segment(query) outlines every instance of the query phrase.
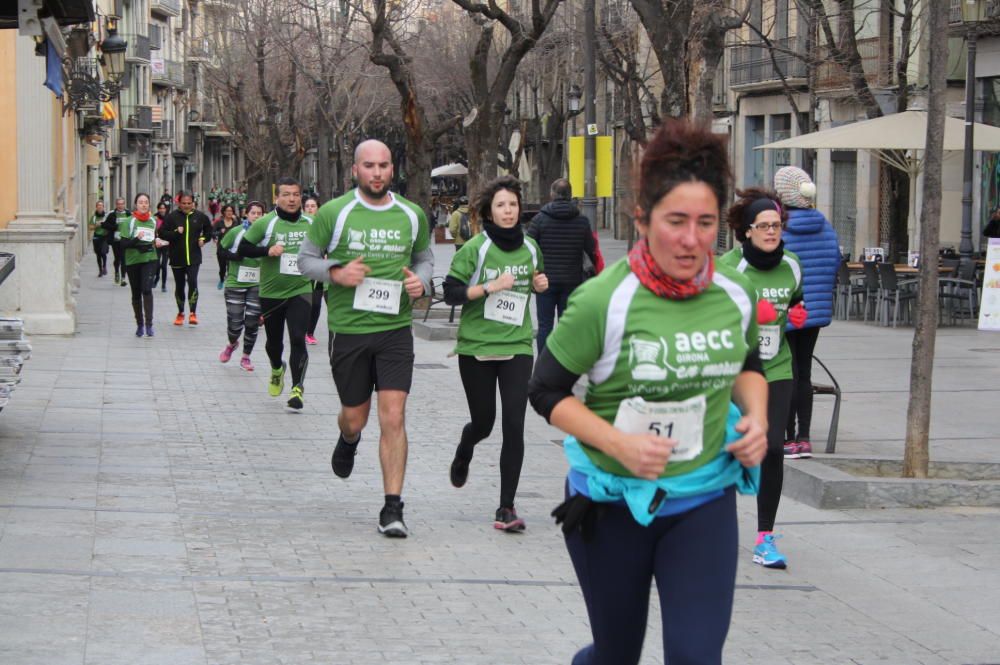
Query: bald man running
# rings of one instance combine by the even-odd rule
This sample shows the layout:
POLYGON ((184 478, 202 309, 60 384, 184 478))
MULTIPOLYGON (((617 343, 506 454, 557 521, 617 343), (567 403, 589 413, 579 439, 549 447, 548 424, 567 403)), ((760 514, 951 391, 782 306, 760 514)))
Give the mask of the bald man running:
POLYGON ((378 532, 390 537, 404 538, 409 534, 403 518, 402 491, 408 448, 405 426, 405 404, 411 385, 414 359, 411 308, 412 301, 430 291, 433 262, 427 218, 419 206, 388 190, 393 176, 392 156, 388 147, 379 141, 369 140, 357 145, 352 173, 358 187, 320 207, 299 252, 299 267, 305 276, 330 285, 326 293, 330 339, 330 362, 342 406, 338 419, 340 433, 331 461, 334 473, 341 478, 350 477, 362 430, 368 422, 373 390, 378 392, 378 416, 381 433, 379 451, 386 502, 379 516, 378 532))

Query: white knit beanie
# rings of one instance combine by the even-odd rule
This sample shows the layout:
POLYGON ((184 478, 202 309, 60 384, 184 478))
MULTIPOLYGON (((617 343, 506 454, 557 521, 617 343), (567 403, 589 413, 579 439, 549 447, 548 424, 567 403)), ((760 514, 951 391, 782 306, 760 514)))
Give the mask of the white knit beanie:
POLYGON ((816 188, 809 175, 803 169, 793 166, 785 166, 777 171, 774 178, 774 188, 786 207, 805 209, 812 207, 816 192, 816 188))

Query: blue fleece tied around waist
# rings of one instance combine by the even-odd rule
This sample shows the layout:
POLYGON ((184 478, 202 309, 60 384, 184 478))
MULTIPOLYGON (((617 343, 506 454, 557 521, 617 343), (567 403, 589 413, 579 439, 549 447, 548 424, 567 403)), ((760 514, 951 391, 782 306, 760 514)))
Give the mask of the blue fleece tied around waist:
MULTIPOLYGON (((624 501, 636 522, 647 527, 656 517, 656 511, 650 513, 650 508, 657 490, 663 490, 670 499, 690 497, 722 490, 734 484, 741 494, 756 495, 759 489, 760 481, 760 467, 745 468, 734 457, 723 449, 715 459, 692 471, 681 476, 660 478, 654 481, 616 475, 600 469, 590 460, 579 441, 574 436, 567 436, 564 442, 564 451, 572 470, 586 476, 589 499, 598 502, 613 502, 624 501)), ((734 428, 742 415, 738 407, 730 402, 725 435, 725 445, 737 440, 742 437, 734 428)))

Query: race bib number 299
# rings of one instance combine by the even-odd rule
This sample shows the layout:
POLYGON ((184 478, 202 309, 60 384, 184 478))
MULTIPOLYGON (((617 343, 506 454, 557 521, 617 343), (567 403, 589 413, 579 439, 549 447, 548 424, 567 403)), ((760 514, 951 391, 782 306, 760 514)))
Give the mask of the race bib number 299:
POLYGON ((356 287, 353 305, 354 309, 394 315, 399 313, 402 288, 402 282, 390 280, 371 278, 366 278, 356 287))

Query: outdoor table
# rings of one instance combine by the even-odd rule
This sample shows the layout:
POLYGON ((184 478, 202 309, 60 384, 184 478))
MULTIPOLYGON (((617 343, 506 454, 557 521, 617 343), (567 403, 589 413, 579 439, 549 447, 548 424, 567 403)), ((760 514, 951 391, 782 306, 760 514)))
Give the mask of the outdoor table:
MULTIPOLYGON (((918 274, 920 269, 904 263, 902 264, 894 264, 895 268, 897 274, 918 274)), ((850 262, 847 264, 849 270, 855 272, 862 272, 864 268, 863 263, 857 262, 850 262)), ((954 269, 949 267, 939 266, 939 273, 944 274, 951 273, 954 269)))

